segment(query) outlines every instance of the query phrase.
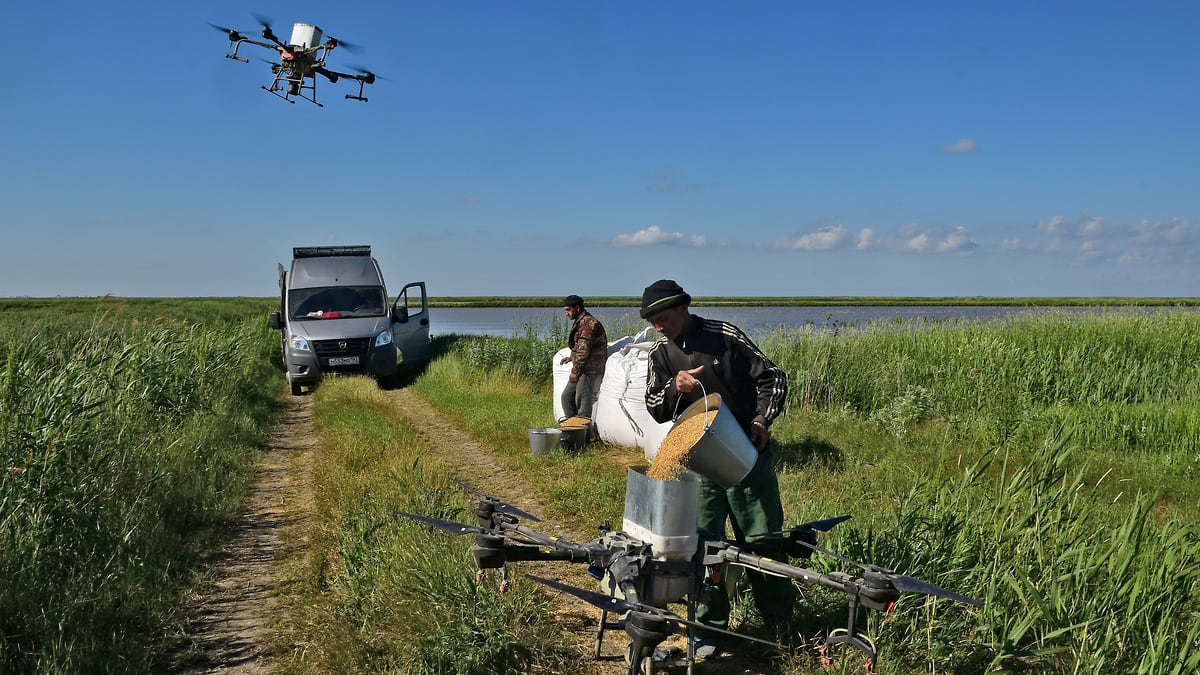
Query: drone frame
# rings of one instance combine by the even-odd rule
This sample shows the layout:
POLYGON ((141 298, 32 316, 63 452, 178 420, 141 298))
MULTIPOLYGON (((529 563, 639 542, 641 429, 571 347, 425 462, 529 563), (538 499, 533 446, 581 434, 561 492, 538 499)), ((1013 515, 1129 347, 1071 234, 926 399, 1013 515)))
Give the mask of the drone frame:
POLYGON ((376 76, 370 72, 359 74, 345 73, 331 70, 325 67, 326 56, 338 45, 334 39, 310 48, 300 48, 300 53, 293 53, 295 46, 282 43, 264 23, 263 37, 272 41, 264 42, 249 38, 235 30, 213 25, 226 32, 233 47, 233 52, 225 54, 226 58, 248 63, 250 59, 238 55, 241 45, 247 43, 276 51, 280 56, 280 62, 268 62, 274 75, 270 86, 260 84, 260 88, 290 103, 295 103, 292 97, 306 100, 320 107, 325 105, 316 100, 317 73, 333 83, 340 78, 355 79, 359 84, 359 94, 346 94, 344 98, 365 102, 369 100, 364 95, 364 85, 374 83, 376 76), (286 65, 287 60, 299 61, 293 66, 286 65), (311 63, 304 63, 301 59, 313 58, 311 63), (306 90, 312 94, 306 95, 306 90))
POLYGON ((526 574, 528 578, 585 601, 602 610, 594 657, 599 659, 606 629, 623 629, 632 640, 628 675, 634 675, 645 665, 647 674, 656 666, 686 666, 690 675, 695 661, 697 627, 788 651, 794 647, 727 630, 714 629, 696 622, 696 610, 702 594, 723 579, 710 572, 733 565, 842 592, 847 596, 848 619, 845 627, 827 631, 819 650, 823 663, 832 663, 833 647, 850 647, 867 657, 866 672, 873 675, 878 655, 874 642, 857 628, 860 608, 889 612, 903 591, 921 593, 978 606, 979 601, 875 565, 859 563, 815 545, 815 531, 827 531, 850 516, 808 523, 774 535, 778 539, 754 543, 700 539, 696 554, 685 560, 655 560, 649 546, 622 532, 614 532, 607 518, 600 527, 601 536, 585 545, 576 543, 521 526, 517 516, 539 519, 457 480, 453 482, 481 497, 475 507, 477 527, 398 511, 399 515, 456 535, 476 534, 471 552, 478 568, 476 582, 484 581, 486 569, 500 570, 500 593, 509 590, 507 562, 554 560, 588 564, 590 575, 603 582, 608 576, 609 594, 591 591, 526 574), (866 570, 859 577, 837 571, 825 574, 760 555, 782 542, 789 544, 786 556, 807 557, 804 552, 818 551, 866 570), (676 615, 665 608, 667 602, 683 602, 682 596, 658 603, 655 585, 662 574, 687 575, 686 618, 676 615), (655 648, 672 633, 686 633, 688 645, 683 659, 669 658, 659 665, 654 658, 655 648), (610 612, 622 615, 619 621, 609 621, 610 612))

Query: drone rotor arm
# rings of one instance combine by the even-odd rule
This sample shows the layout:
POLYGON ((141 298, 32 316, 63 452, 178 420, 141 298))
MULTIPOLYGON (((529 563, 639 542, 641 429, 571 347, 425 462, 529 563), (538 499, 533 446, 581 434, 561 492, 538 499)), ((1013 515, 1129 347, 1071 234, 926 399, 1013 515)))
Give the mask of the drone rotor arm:
POLYGON ((620 613, 631 611, 650 615, 683 625, 719 633, 733 637, 776 647, 783 647, 777 643, 732 631, 716 628, 680 617, 664 609, 625 600, 601 593, 582 589, 526 573, 527 578, 583 600, 604 611, 620 613))

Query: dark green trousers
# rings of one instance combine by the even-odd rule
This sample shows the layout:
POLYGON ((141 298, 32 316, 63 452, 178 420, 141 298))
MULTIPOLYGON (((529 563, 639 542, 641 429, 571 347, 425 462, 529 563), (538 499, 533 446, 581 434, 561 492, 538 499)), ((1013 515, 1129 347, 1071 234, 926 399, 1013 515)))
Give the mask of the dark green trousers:
MULTIPOLYGON (((701 478, 698 525, 701 535, 709 539, 724 539, 727 519, 732 526, 734 540, 753 541, 766 534, 783 530, 783 509, 770 447, 760 453, 755 465, 743 480, 731 488, 726 488, 707 478, 701 478)), ((746 575, 750 582, 756 605, 768 628, 785 627, 791 618, 796 592, 791 579, 768 575, 746 569, 746 575)), ((708 600, 697 606, 697 621, 716 628, 728 629, 730 602, 724 583, 713 589, 708 600)), ((766 556, 783 561, 787 560, 785 553, 779 552, 766 556)))

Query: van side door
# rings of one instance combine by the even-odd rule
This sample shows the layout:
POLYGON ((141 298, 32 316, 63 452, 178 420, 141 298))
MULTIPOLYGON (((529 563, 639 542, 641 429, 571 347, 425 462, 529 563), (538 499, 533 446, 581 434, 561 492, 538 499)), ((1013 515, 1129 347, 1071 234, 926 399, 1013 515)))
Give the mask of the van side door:
POLYGON ((429 306, 425 282, 414 282, 406 285, 393 303, 391 313, 394 342, 401 352, 405 366, 418 366, 427 363, 430 357, 429 306))

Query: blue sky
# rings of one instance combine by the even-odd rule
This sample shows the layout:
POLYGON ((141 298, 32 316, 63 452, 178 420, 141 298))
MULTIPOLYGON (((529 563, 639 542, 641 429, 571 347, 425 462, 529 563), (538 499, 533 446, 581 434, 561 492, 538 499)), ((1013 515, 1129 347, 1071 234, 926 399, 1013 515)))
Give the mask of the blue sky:
POLYGON ((635 295, 657 278, 673 278, 697 295, 1034 295, 1200 296, 1200 4, 1192 2, 696 2, 556 1, 118 3, 50 0, 7 8, 0 185, 0 296, 268 296, 276 292, 276 268, 298 244, 371 244, 392 288, 420 279, 437 295, 635 295), (343 99, 352 83, 318 83, 320 107, 283 102, 259 88, 271 80, 266 51, 243 45, 249 65, 224 58, 230 43, 209 22, 258 35, 252 12, 272 18, 274 31, 286 39, 294 22, 309 22, 362 48, 330 54, 330 67, 366 66, 386 79, 366 88, 368 104, 343 99))

